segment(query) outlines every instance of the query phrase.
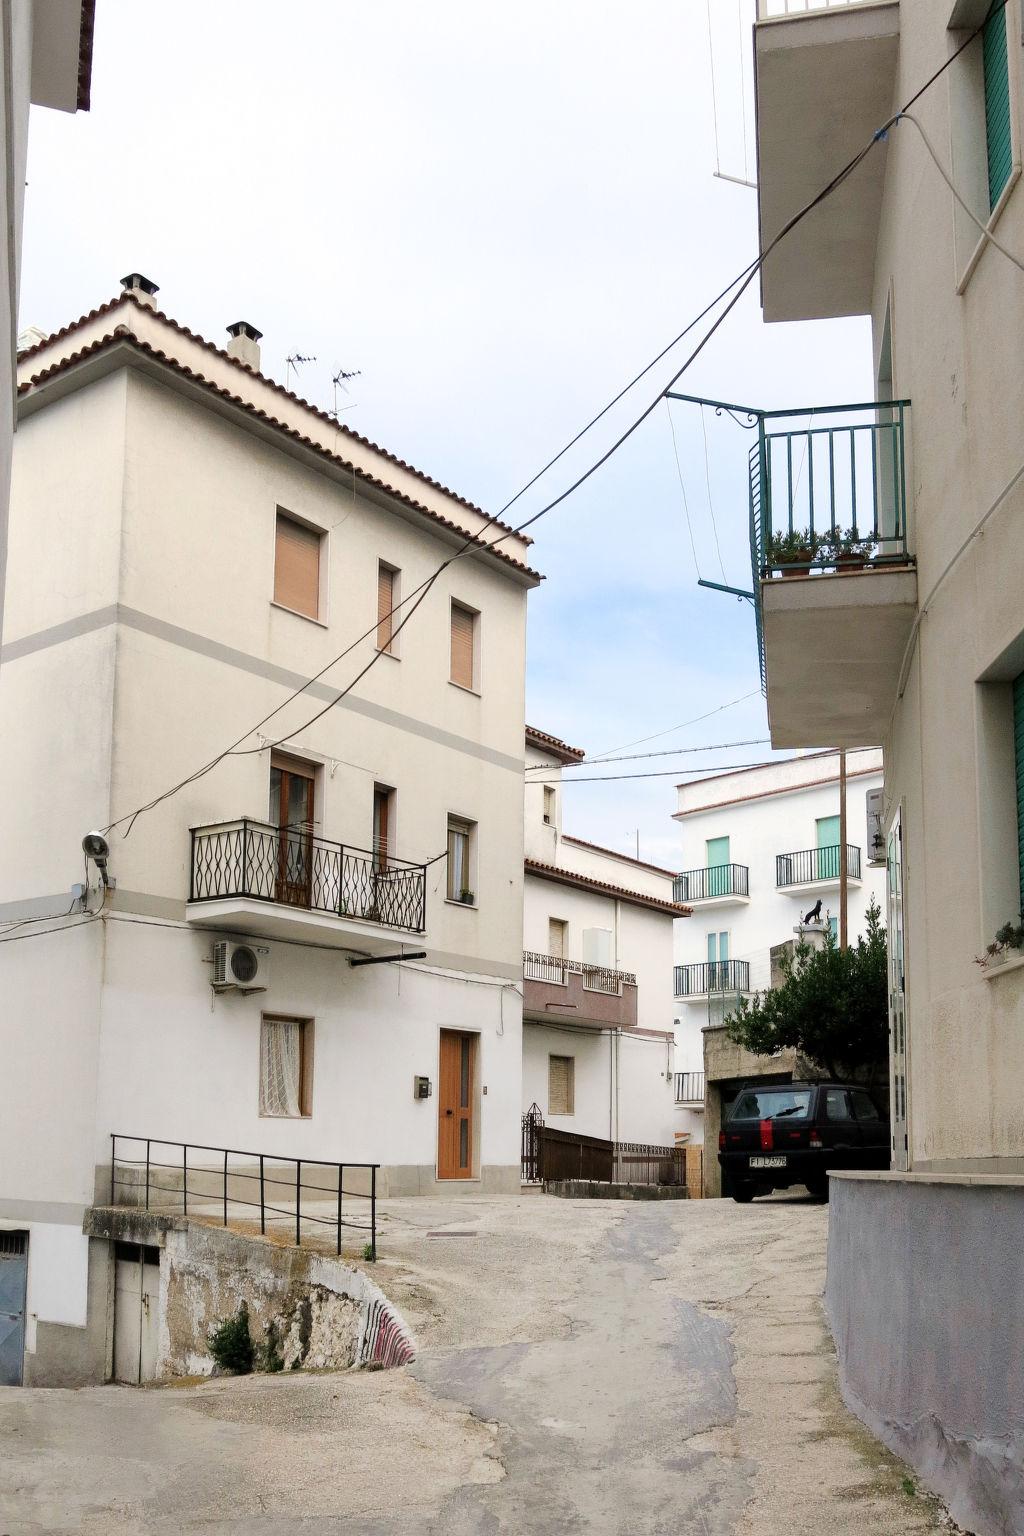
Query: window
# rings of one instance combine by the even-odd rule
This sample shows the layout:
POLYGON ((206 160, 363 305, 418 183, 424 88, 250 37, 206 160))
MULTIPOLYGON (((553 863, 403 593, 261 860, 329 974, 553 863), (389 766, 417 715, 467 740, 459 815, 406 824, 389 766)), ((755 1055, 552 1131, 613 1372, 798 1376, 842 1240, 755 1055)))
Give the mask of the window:
POLYGON ((730 939, 729 932, 708 932, 707 937, 708 985, 709 990, 720 990, 727 987, 728 981, 730 939))
POLYGON ((786 1118, 804 1118, 808 1114, 812 1090, 794 1090, 784 1086, 759 1090, 744 1090, 737 1099, 728 1117, 729 1121, 786 1118))
POLYGON ((858 1121, 876 1123, 881 1119, 877 1107, 869 1094, 865 1090, 853 1089, 849 1095, 858 1121))
POLYGON ((258 847, 253 850, 261 862, 272 864, 274 881, 273 900, 287 904, 310 907, 312 894, 313 850, 316 768, 313 764, 273 751, 271 758, 269 793, 269 822, 278 830, 273 834, 252 834, 258 838, 258 847))
POLYGON ((828 918, 828 924, 831 935, 834 941, 838 942, 838 918, 831 914, 828 918))
POLYGON ((556 821, 556 792, 552 786, 544 786, 543 795, 543 819, 545 824, 554 826, 556 821))
POLYGON ((391 788, 378 784, 373 787, 373 820, 372 841, 373 865, 375 870, 386 870, 389 865, 389 858, 393 851, 394 819, 396 792, 391 788))
POLYGON ((274 602, 312 619, 319 619, 320 601, 320 566, 322 534, 279 511, 277 515, 276 530, 274 591, 274 602))
POLYGON ((396 654, 394 631, 397 623, 401 622, 400 617, 392 612, 399 601, 399 570, 382 561, 378 562, 377 600, 377 626, 376 645, 377 649, 391 655, 396 654))
POLYGON ((847 1121, 853 1118, 847 1092, 840 1089, 829 1089, 824 1093, 823 1115, 825 1120, 830 1122, 847 1121))
POLYGON ((726 836, 706 840, 707 894, 710 898, 730 894, 730 838, 726 836))
POLYGON ((477 613, 453 601, 451 607, 450 630, 450 681, 458 686, 471 690, 476 686, 477 613))
POLYGON ((550 917, 548 925, 549 931, 548 954, 557 959, 568 959, 568 921, 550 917))
POLYGON ((574 1115, 574 1058, 570 1056, 549 1055, 548 1115, 574 1115))
POLYGON ((261 1019, 259 1113, 264 1116, 281 1117, 305 1117, 312 1114, 313 1020, 265 1016, 261 1019))
POLYGON ((1012 153, 1006 16, 1005 6, 1001 5, 985 22, 982 35, 982 52, 989 208, 994 209, 1010 177, 1012 166, 1012 153))
POLYGON ((475 824, 459 817, 450 815, 448 819, 447 899, 469 905, 475 902, 472 878, 472 862, 475 824))

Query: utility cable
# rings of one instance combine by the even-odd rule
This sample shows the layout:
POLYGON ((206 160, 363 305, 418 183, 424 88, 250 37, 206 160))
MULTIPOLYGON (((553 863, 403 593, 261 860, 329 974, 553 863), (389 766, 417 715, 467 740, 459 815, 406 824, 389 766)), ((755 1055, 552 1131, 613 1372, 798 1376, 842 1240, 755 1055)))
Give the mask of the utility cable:
MULTIPOLYGON (((984 29, 982 22, 905 103, 833 177, 829 182, 786 222, 755 260, 739 273, 687 326, 496 513, 476 533, 470 534, 456 554, 447 558, 417 591, 417 600, 402 624, 408 620, 445 569, 472 547, 492 550, 507 539, 522 532, 560 505, 602 467, 649 417, 666 392, 687 371, 731 313, 768 257, 798 224, 829 197, 849 178, 874 147, 984 29), (730 293, 729 301, 682 364, 643 411, 597 460, 560 494, 516 527, 481 547, 480 537, 643 377, 730 293)), ((105 832, 128 822, 127 836, 138 817, 209 772, 255 730, 256 726, 201 768, 143 806, 107 825, 105 832)), ((377 662, 383 653, 379 651, 328 706, 328 710, 343 699, 377 662)), ((326 709, 278 740, 288 741, 322 716, 326 709)), ((337 661, 379 628, 379 620, 334 661, 337 661)), ((315 678, 307 680, 291 697, 303 692, 315 678)), ((268 720, 291 700, 284 700, 264 721, 268 720)), ((1006 0, 997 0, 992 10, 1005 8, 1006 0)), ((333 665, 333 661, 316 674, 317 679, 333 665)), ((391 612, 404 605, 404 599, 391 612)))
POLYGON ((908 121, 916 128, 929 155, 943 180, 957 203, 967 215, 985 238, 990 243, 1017 268, 1024 273, 1024 261, 1004 245, 1000 241, 989 229, 986 223, 973 211, 957 188, 934 148, 922 124, 911 112, 904 110, 897 115, 897 122, 908 121))
MULTIPOLYGON (((751 745, 770 745, 770 738, 756 738, 737 741, 661 750, 639 754, 628 754, 624 756, 607 756, 601 759, 601 763, 608 763, 644 759, 667 756, 688 755, 704 752, 729 749, 751 745)), ((526 773, 535 773, 558 766, 563 770, 594 766, 594 759, 584 759, 574 763, 558 764, 550 763, 527 766, 526 773)))
POLYGON ((649 741, 688 727, 705 720, 753 697, 761 697, 760 689, 755 689, 699 716, 647 736, 588 757, 586 761, 589 766, 607 758, 613 753, 627 750, 630 746, 642 745, 649 741))

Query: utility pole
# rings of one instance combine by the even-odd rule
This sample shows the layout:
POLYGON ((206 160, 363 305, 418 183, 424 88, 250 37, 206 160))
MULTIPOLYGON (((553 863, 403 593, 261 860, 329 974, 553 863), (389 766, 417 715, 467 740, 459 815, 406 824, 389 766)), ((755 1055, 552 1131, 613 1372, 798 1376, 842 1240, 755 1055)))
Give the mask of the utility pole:
POLYGON ((839 786, 840 808, 839 819, 840 891, 839 946, 842 951, 848 949, 848 877, 847 854, 847 780, 846 749, 839 749, 839 786))

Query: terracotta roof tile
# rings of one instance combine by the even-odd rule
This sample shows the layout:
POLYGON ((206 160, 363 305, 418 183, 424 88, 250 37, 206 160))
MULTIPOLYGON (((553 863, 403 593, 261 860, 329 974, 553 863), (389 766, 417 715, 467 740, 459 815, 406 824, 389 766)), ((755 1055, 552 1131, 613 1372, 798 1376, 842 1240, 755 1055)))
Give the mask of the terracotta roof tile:
MULTIPOLYGON (((101 305, 18 354, 19 362, 39 352, 94 319, 109 313, 123 304, 128 303, 146 311, 178 333, 211 352, 230 365, 253 377, 354 441, 369 449, 482 517, 487 518, 488 514, 479 506, 367 438, 357 433, 303 398, 190 329, 163 311, 144 302, 133 292, 125 292, 101 305)), ((515 535, 528 545, 533 543, 532 537, 495 517, 489 520, 489 525, 515 535)))
POLYGON ((527 858, 524 862, 525 874, 615 897, 630 904, 650 909, 674 917, 692 917, 692 909, 688 906, 597 880, 589 876, 527 858))
MULTIPOLYGON (((329 461, 337 464, 364 482, 373 485, 430 520, 471 541, 471 546, 486 550, 496 558, 538 582, 543 579, 541 575, 497 546, 492 546, 480 536, 471 534, 468 530, 316 442, 289 425, 214 382, 163 351, 136 337, 126 329, 120 328, 75 352, 65 356, 18 386, 19 396, 90 357, 117 344, 127 345, 197 383, 219 397, 228 401, 329 461)), ((32 347, 21 356, 26 357, 37 349, 32 347)))
POLYGON ((526 744, 550 751, 563 761, 577 761, 585 758, 585 750, 572 747, 559 738, 527 725, 526 730, 526 744))

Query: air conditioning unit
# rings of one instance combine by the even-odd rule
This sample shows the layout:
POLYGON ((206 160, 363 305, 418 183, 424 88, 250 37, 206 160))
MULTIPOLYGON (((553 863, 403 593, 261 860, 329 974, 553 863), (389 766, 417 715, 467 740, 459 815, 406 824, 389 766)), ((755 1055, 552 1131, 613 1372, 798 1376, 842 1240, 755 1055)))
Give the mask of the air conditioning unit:
POLYGON ((866 791, 867 853, 867 861, 869 865, 877 866, 886 864, 886 849, 883 822, 883 788, 877 788, 866 791))
POLYGON ((269 950, 248 944, 222 940, 213 945, 211 985, 216 992, 235 991, 245 993, 266 990, 269 984, 269 950))

